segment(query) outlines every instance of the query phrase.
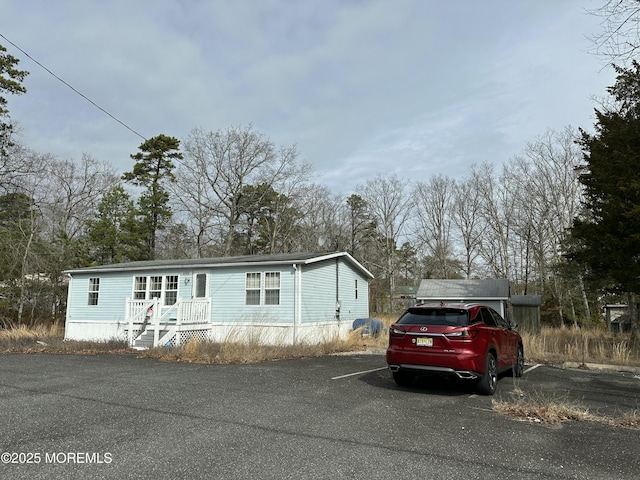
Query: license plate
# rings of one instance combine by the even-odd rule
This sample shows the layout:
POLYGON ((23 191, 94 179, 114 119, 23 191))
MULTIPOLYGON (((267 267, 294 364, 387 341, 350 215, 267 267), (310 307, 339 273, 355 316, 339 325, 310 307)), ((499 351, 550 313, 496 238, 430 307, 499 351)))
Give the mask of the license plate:
POLYGON ((416 344, 417 346, 421 346, 432 347, 433 345, 433 338, 429 337, 417 337, 416 340, 416 344))

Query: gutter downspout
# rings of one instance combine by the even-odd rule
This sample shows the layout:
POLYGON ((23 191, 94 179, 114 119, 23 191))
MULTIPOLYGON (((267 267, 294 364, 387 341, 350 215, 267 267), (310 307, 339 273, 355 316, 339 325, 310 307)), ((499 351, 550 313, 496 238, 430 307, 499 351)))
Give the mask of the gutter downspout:
POLYGON ((340 311, 341 307, 339 297, 339 260, 340 259, 336 258, 336 275, 335 279, 336 287, 336 319, 339 324, 340 320, 340 311))
POLYGON ((301 323, 301 304, 302 290, 301 286, 302 284, 301 280, 302 272, 302 265, 293 264, 294 274, 294 307, 293 330, 293 344, 296 344, 298 340, 298 328, 301 323))
POLYGON ((67 305, 65 315, 65 323, 64 340, 68 340, 68 327, 70 324, 70 320, 71 316, 70 312, 71 310, 70 306, 72 302, 72 295, 73 287, 72 289, 73 277, 71 274, 67 273, 67 275, 69 278, 67 290, 67 305))

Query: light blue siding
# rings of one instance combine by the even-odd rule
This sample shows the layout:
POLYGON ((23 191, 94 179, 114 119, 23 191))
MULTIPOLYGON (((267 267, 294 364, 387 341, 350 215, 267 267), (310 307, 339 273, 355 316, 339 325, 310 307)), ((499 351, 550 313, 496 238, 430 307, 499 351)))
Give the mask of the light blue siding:
POLYGON ((367 279, 341 261, 339 273, 339 297, 341 305, 341 320, 351 322, 357 318, 366 318, 369 316, 368 289, 368 283, 367 279), (357 299, 356 296, 356 280, 357 282, 357 299))
POLYGON ((178 275, 178 298, 192 298, 192 284, 193 272, 177 270, 155 271, 143 270, 137 271, 113 272, 77 273, 73 275, 69 290, 69 302, 67 306, 67 318, 72 321, 108 321, 121 322, 125 321, 126 300, 133 297, 134 280, 135 276, 155 276, 178 275), (99 278, 100 280, 97 305, 88 305, 88 290, 90 278, 99 278))
POLYGON ((336 271, 335 260, 307 265, 302 266, 302 292, 301 296, 302 312, 301 319, 302 323, 313 322, 335 321, 336 305, 336 271))
POLYGON ((294 315, 294 282, 295 272, 292 265, 278 266, 215 268, 211 276, 212 322, 293 323, 294 315), (280 305, 265 305, 265 276, 266 272, 280 272, 280 305), (245 280, 248 272, 261 272, 260 305, 246 305, 246 295, 245 280))
POLYGON ((67 310, 67 319, 74 321, 108 321, 121 322, 125 320, 125 310, 126 298, 131 295, 131 285, 132 277, 130 273, 101 273, 97 272, 93 274, 75 274, 70 283, 67 310), (89 278, 99 278, 98 305, 88 305, 88 292, 89 278))
POLYGON ((310 265, 305 265, 302 269, 303 286, 302 291, 302 322, 320 322, 336 320, 336 304, 340 302, 340 321, 352 321, 356 318, 368 317, 368 285, 367 278, 362 276, 343 261, 339 260, 336 268, 336 260, 332 259, 310 265), (358 279, 358 299, 355 298, 355 283, 358 279), (339 284, 336 290, 336 280, 339 284))

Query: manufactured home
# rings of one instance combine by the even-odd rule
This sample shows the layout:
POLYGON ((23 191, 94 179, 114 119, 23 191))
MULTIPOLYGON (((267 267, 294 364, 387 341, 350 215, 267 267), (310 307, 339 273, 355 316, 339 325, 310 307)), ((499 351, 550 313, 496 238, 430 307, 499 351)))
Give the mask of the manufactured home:
POLYGON ((355 319, 369 316, 369 282, 373 275, 350 255, 344 252, 324 253, 261 255, 200 259, 141 261, 73 269, 65 272, 69 277, 65 338, 77 340, 125 339, 135 348, 178 345, 192 339, 219 341, 251 339, 270 344, 316 343, 323 340, 347 335, 355 319))

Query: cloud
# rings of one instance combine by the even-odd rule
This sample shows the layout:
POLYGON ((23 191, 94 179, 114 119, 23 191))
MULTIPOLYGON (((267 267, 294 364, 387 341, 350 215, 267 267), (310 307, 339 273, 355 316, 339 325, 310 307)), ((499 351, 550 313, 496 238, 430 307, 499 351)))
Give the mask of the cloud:
MULTIPOLYGON (((314 163, 318 179, 337 192, 348 192, 365 179, 389 172, 408 178, 425 178, 436 173, 463 175, 473 163, 505 161, 545 129, 590 123, 592 107, 589 95, 602 94, 613 79, 612 71, 600 72, 600 60, 587 54, 589 44, 585 37, 598 27, 594 19, 585 14, 581 2, 491 0, 487 2, 309 0, 305 2, 232 0, 99 1, 95 0, 49 2, 0 0, 5 24, 1 32, 99 105, 147 138, 162 133, 183 138, 196 126, 210 131, 250 122, 279 145, 297 144, 302 159, 314 163)), ((23 125, 24 142, 35 150, 78 159, 82 151, 111 162, 121 171, 127 170, 142 139, 107 116, 16 51, 11 51, 31 73, 26 81, 28 94, 10 99, 10 114, 23 125)))

